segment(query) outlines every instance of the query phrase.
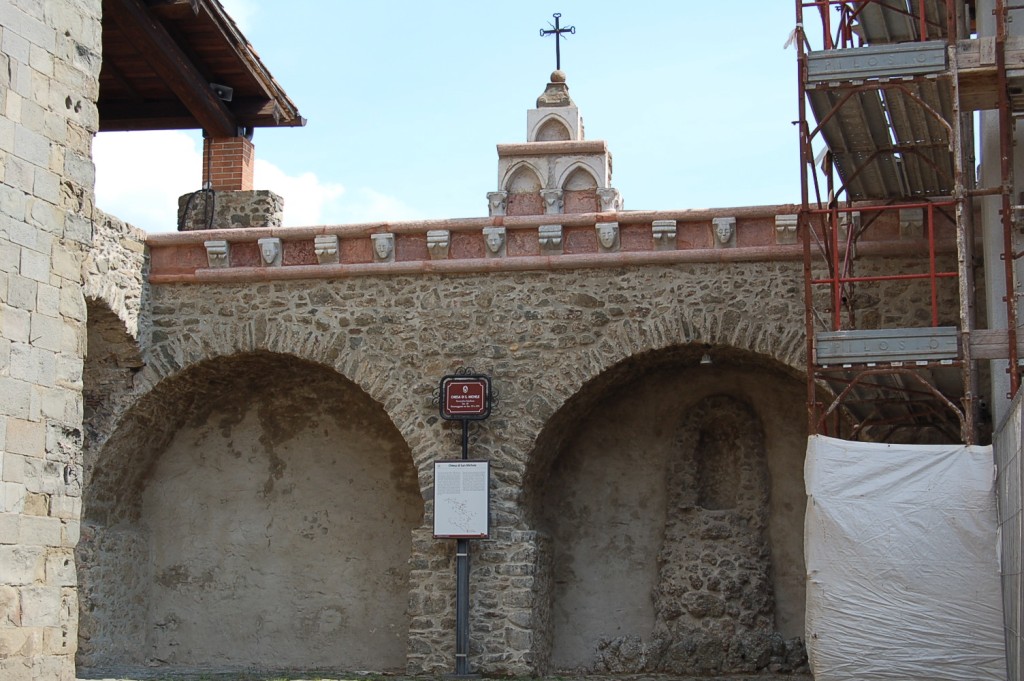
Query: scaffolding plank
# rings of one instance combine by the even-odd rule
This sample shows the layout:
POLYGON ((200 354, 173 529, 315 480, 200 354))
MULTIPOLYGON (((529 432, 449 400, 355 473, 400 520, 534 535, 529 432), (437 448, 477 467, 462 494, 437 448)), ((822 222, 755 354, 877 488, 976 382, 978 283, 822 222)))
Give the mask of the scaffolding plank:
POLYGON ((813 51, 807 54, 807 81, 813 83, 904 77, 918 75, 940 74, 948 69, 948 56, 945 42, 940 41, 869 46, 855 48, 813 51))
POLYGON ((828 120, 822 127, 822 135, 833 156, 837 170, 852 200, 899 198, 906 196, 901 170, 897 167, 885 112, 879 92, 874 90, 858 92, 841 104, 843 93, 834 89, 808 90, 808 99, 817 121, 828 120))
POLYGON ((815 339, 816 364, 822 365, 878 363, 955 360, 959 357, 957 327, 918 328, 855 330, 817 333, 815 339))
POLYGON ((952 95, 947 81, 924 80, 886 89, 883 95, 889 115, 897 145, 903 150, 902 157, 910 195, 915 197, 952 194, 954 185, 954 158, 950 149, 949 130, 943 122, 952 120, 952 95), (943 116, 941 121, 936 115, 943 116))
MULTIPOLYGON (((921 40, 919 15, 921 0, 865 0, 856 3, 858 8, 857 17, 859 26, 865 42, 876 45, 881 44, 907 42, 921 40)), ((925 0, 926 33, 924 40, 940 39, 946 37, 947 27, 946 0, 925 0)))
POLYGON ((857 17, 865 41, 871 44, 882 44, 913 41, 917 39, 917 31, 912 18, 906 12, 906 2, 897 3, 894 1, 892 5, 874 0, 856 3, 859 9, 857 17), (895 8, 902 10, 898 12, 895 8))
MULTIPOLYGON (((970 335, 971 355, 973 359, 985 360, 998 359, 1008 359, 1010 344, 1008 330, 990 329, 974 329, 970 335)), ((1018 357, 1024 357, 1024 333, 1018 329, 1017 338, 1018 357)))

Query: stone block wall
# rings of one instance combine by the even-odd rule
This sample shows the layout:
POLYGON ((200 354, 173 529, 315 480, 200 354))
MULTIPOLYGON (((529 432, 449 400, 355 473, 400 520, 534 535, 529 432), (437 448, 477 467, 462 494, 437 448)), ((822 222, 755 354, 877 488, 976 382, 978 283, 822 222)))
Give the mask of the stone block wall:
POLYGON ((94 175, 90 143, 98 125, 97 98, 101 43, 101 0, 80 0, 74 3, 0 2, 0 326, 0 533, 0 677, 23 679, 73 679, 78 607, 73 549, 78 539, 81 502, 82 379, 86 316, 82 287, 82 261, 91 242, 94 175))

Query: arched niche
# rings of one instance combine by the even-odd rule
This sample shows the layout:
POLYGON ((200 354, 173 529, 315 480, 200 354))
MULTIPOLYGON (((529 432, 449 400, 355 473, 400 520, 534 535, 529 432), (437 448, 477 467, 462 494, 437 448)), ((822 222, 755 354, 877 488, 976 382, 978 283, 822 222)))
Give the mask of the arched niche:
POLYGON ((544 213, 544 203, 540 191, 543 186, 540 176, 534 168, 528 164, 522 162, 511 171, 505 184, 505 189, 508 193, 506 209, 508 215, 535 215, 544 213))
POLYGON ((565 122, 555 116, 551 116, 538 126, 534 141, 568 141, 572 139, 571 132, 565 122))
POLYGON ((654 593, 656 620, 654 640, 696 642, 694 646, 667 645, 661 653, 660 670, 674 674, 751 673, 767 669, 771 661, 774 635, 774 587, 771 581, 771 549, 767 530, 770 492, 764 433, 758 411, 745 398, 726 394, 704 396, 686 410, 678 427, 666 470, 666 513, 664 533, 658 557, 659 574, 654 593))
POLYGON ((541 652, 547 658, 539 667, 548 674, 583 670, 590 673, 724 673, 728 670, 800 669, 803 663, 804 572, 802 550, 804 496, 802 470, 806 441, 804 380, 776 361, 747 351, 715 346, 712 365, 702 365, 703 343, 669 348, 627 358, 587 383, 555 413, 541 433, 531 457, 524 493, 529 522, 544 536, 548 592, 540 597, 539 621, 550 623, 541 652), (714 587, 730 589, 753 574, 765 579, 753 620, 725 599, 720 620, 717 605, 691 588, 697 626, 741 634, 753 624, 758 632, 750 646, 729 648, 732 638, 723 635, 710 641, 718 656, 704 656, 686 647, 700 637, 681 626, 669 594, 683 594, 675 583, 680 576, 702 578, 704 554, 717 561, 714 587), (736 514, 740 525, 757 520, 754 556, 718 558, 729 551, 730 534, 715 540, 715 530, 736 514), (699 549, 692 555, 680 548, 681 518, 698 503, 707 504, 708 536, 698 533, 699 549), (766 641, 770 643, 767 660, 749 651, 766 641), (742 442, 746 453, 736 457, 733 443, 742 442))
POLYGON ((227 671, 252 667, 306 669, 322 667, 403 671, 408 635, 409 561, 412 531, 423 522, 423 503, 409 449, 382 408, 357 386, 326 367, 288 356, 259 352, 206 361, 160 383, 129 410, 99 451, 84 490, 83 529, 77 555, 80 591, 79 667, 84 668, 155 667, 173 672, 195 669, 227 671))
POLYGON ((578 165, 567 173, 562 185, 563 193, 564 209, 566 213, 574 213, 597 212, 601 209, 597 194, 598 183, 592 172, 586 166, 578 165))

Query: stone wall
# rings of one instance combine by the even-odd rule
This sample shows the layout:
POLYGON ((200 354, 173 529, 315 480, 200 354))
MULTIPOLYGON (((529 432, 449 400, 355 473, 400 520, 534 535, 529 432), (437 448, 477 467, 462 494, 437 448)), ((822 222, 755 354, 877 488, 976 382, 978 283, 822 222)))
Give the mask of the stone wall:
POLYGON ((93 244, 85 258, 82 275, 86 300, 100 302, 121 321, 124 330, 133 340, 138 338, 139 322, 147 268, 145 249, 145 232, 97 209, 93 213, 93 244))
POLYGON ((143 365, 141 350, 138 341, 139 324, 146 284, 147 263, 144 232, 97 209, 94 213, 93 245, 83 261, 82 274, 87 315, 86 359, 83 372, 82 383, 86 432, 84 462, 87 470, 90 464, 90 452, 95 450, 109 432, 109 419, 130 405, 135 375, 143 365))
POLYGON ((562 410, 576 417, 561 419, 549 429, 570 433, 557 451, 538 452, 538 470, 548 461, 540 494, 531 502, 553 543, 552 650, 550 668, 564 672, 697 674, 800 669, 799 637, 803 634, 804 582, 802 551, 802 466, 806 435, 803 385, 795 376, 752 355, 713 350, 711 365, 699 365, 701 347, 637 357, 626 372, 592 391, 587 389, 562 410), (795 653, 787 659, 785 644, 788 638, 795 653), (741 656, 756 646, 762 654, 741 656))
POLYGON ((78 608, 73 548, 78 540, 81 484, 82 397, 81 390, 86 314, 82 290, 82 263, 92 238, 93 176, 90 141, 99 124, 96 106, 101 43, 100 0, 83 0, 73 3, 7 2, 0 4, 0 215, 0 360, 4 368, 0 382, 0 480, 0 678, 73 680, 78 608))
MULTIPOLYGON (((174 640, 198 642, 197 632, 210 625, 200 618, 152 619, 150 611, 116 609, 133 598, 156 603, 175 576, 174 587, 208 595, 230 591, 215 577, 204 592, 205 571, 149 573, 138 557, 161 529, 156 501, 179 457, 199 457, 196 467, 231 459, 225 452, 261 457, 259 440, 244 439, 213 407, 227 398, 258 406, 266 389, 237 381, 232 372, 244 365, 247 373, 284 377, 299 359, 353 384, 381 408, 407 449, 407 465, 416 472, 424 514, 407 528, 408 557, 386 559, 393 570, 408 570, 408 601, 387 607, 389 620, 409 633, 404 643, 406 669, 411 672, 448 672, 454 666, 454 543, 431 538, 432 461, 459 456, 457 427, 440 419, 431 398, 441 376, 463 365, 491 374, 500 397, 490 420, 472 426, 472 456, 492 461, 491 538, 473 542, 471 632, 472 667, 494 674, 535 674, 557 669, 695 671, 678 661, 685 658, 686 645, 704 646, 700 670, 799 669, 801 650, 804 387, 801 379, 804 346, 801 266, 797 263, 689 263, 562 271, 452 275, 427 274, 251 283, 153 286, 140 329, 143 366, 89 449, 79 576, 90 616, 83 609, 83 665, 143 662, 184 667, 186 656, 159 643, 167 626, 177 627, 174 640), (711 515, 739 513, 734 520, 708 522, 729 527, 757 521, 748 535, 722 536, 721 550, 702 558, 690 596, 678 589, 682 577, 661 569, 690 552, 683 540, 669 542, 683 507, 664 485, 675 457, 700 457, 691 440, 722 433, 704 424, 687 429, 687 417, 705 399, 724 394, 754 415, 763 432, 763 446, 755 428, 745 441, 752 461, 768 469, 752 478, 757 505, 743 511, 710 509, 711 515), (592 569, 566 581, 565 558, 579 555, 579 535, 587 523, 559 522, 562 514, 545 500, 577 481, 577 498, 594 497, 596 479, 558 473, 588 451, 635 462, 631 470, 658 481, 638 502, 619 505, 637 515, 615 531, 625 541, 636 541, 646 585, 621 590, 596 581, 592 569), (620 632, 590 631, 575 648, 563 645, 565 629, 598 617, 589 611, 610 593, 642 616, 620 632), (679 603, 708 603, 708 613, 671 616, 679 603), (748 646, 723 650, 731 632, 745 631, 748 646), (125 639, 125 621, 142 630, 143 648, 125 639), (598 583, 597 595, 581 600, 571 590, 598 583), (742 568, 728 553, 756 547, 742 568), (633 650, 661 651, 637 663, 633 650), (701 354, 711 354, 711 367, 700 365, 701 354), (619 438, 611 448, 602 428, 619 438)), ((234 498, 207 491, 188 502, 213 516, 238 517, 238 508, 264 503, 258 479, 232 478, 243 487, 234 498)), ((911 319, 922 293, 914 284, 868 311, 911 319)), ((224 644, 202 650, 205 665, 233 666, 240 662, 224 644)), ((350 668, 356 657, 337 649, 316 660, 323 665, 350 668)), ((355 599, 375 597, 357 584, 332 586, 339 597, 355 599)), ((254 637, 255 617, 230 623, 238 641, 254 637)), ((227 569, 231 554, 212 551, 203 558, 209 570, 227 569)), ((316 508, 294 506, 281 521, 299 524, 316 508)), ((258 560, 286 563, 290 551, 274 549, 258 560)), ((290 601, 268 592, 265 605, 287 611, 290 601)), ((628 489, 643 492, 651 487, 634 481, 628 489)))
POLYGON ((237 229, 271 227, 280 227, 282 223, 284 206, 283 198, 269 190, 235 191, 217 191, 206 189, 184 195, 179 198, 178 215, 179 231, 209 230, 215 227, 219 229, 237 229))
MULTIPOLYGON (((382 406, 408 446, 427 512, 411 536, 407 658, 409 671, 449 671, 453 660, 453 543, 430 538, 432 461, 459 455, 455 431, 440 420, 430 398, 439 378, 457 367, 470 365, 492 374, 500 396, 497 411, 487 422, 474 426, 473 455, 492 460, 492 536, 474 544, 472 631, 473 664, 490 673, 526 674, 545 669, 550 661, 551 542, 538 528, 525 497, 542 476, 528 473, 555 439, 539 435, 558 410, 589 382, 638 355, 684 347, 735 348, 779 366, 799 366, 803 347, 798 264, 689 265, 547 273, 371 278, 352 280, 211 286, 155 286, 152 291, 152 318, 143 333, 145 367, 135 377, 136 402, 118 421, 90 468, 86 506, 91 532, 83 541, 82 584, 101 561, 94 553, 119 544, 107 528, 148 525, 145 502, 148 476, 160 469, 187 414, 214 397, 219 381, 198 378, 186 370, 208 361, 268 351, 284 363, 290 355, 327 366, 357 384, 382 406)), ((678 360, 695 366, 700 353, 678 360)), ((723 370, 730 362, 728 353, 719 356, 723 370)))

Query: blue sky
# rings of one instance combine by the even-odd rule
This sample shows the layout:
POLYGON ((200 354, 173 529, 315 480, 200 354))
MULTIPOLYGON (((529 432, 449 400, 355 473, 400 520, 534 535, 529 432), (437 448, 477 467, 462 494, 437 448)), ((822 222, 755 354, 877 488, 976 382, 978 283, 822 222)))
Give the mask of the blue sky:
MULTIPOLYGON (((285 196, 285 224, 298 225, 425 219, 486 215, 486 192, 497 189, 497 143, 525 142, 526 117, 554 67, 554 39, 539 37, 556 10, 577 32, 562 43, 562 63, 572 95, 583 116, 587 139, 606 139, 614 158, 613 186, 620 190, 627 210, 722 207, 792 202, 798 199, 796 50, 783 48, 795 23, 793 2, 741 0, 727 4, 685 1, 627 3, 608 0, 515 1, 511 2, 378 0, 372 3, 335 0, 223 0, 225 6, 309 123, 303 128, 256 130, 256 188, 273 190, 285 196)), ((176 131, 157 133, 102 133, 95 140, 98 206, 150 232, 174 230, 176 196, 201 188, 200 135, 176 131)))

